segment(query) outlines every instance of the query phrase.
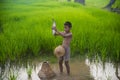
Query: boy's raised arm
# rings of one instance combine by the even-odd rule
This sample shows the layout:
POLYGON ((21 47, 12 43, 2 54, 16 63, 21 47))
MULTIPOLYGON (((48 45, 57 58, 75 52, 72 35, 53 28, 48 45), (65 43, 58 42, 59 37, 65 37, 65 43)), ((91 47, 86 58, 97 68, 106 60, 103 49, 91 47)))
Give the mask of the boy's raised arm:
POLYGON ((71 37, 72 35, 72 33, 65 34, 62 32, 58 32, 58 34, 65 38, 66 37, 71 37))
POLYGON ((72 35, 72 33, 64 34, 64 32, 61 32, 56 29, 56 28, 52 28, 55 30, 55 35, 59 35, 63 37, 71 37, 72 35))
POLYGON ((55 30, 55 35, 59 35, 58 31, 57 31, 56 27, 53 27, 52 30, 55 30))

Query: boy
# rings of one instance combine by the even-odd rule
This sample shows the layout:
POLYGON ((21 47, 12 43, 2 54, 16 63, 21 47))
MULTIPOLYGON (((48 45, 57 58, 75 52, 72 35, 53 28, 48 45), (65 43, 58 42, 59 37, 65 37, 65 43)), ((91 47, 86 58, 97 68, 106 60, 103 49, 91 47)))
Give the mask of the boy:
POLYGON ((62 45, 65 50, 65 54, 61 57, 59 59, 59 65, 60 73, 63 73, 63 64, 62 66, 63 62, 63 59, 65 61, 66 71, 67 69, 67 74, 70 75, 70 68, 69 64, 70 54, 70 44, 72 37, 72 33, 70 31, 72 27, 72 26, 71 22, 68 21, 64 23, 64 32, 60 32, 54 27, 55 28, 51 28, 56 31, 55 34, 55 35, 59 35, 63 37, 63 40, 62 45))

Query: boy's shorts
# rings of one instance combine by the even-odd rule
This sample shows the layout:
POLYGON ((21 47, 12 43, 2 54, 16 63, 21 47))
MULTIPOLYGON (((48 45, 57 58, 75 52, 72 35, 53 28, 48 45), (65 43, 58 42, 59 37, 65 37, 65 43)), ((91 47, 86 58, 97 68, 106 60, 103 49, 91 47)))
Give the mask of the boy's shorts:
POLYGON ((69 61, 70 59, 70 47, 66 48, 65 49, 65 54, 61 57, 58 59, 61 60, 63 59, 65 61, 69 61))

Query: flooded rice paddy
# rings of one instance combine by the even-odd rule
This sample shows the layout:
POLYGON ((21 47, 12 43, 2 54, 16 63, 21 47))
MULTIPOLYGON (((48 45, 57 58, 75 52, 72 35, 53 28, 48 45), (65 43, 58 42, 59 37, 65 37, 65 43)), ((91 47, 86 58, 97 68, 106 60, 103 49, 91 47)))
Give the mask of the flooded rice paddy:
MULTIPOLYGON (((119 80, 116 76, 115 71, 116 70, 112 63, 108 63, 106 62, 103 68, 103 63, 101 62, 90 62, 89 59, 86 59, 82 60, 76 60, 70 61, 70 63, 71 73, 69 77, 66 73, 66 69, 64 65, 64 73, 62 74, 59 73, 59 69, 57 61, 56 63, 51 63, 49 62, 50 65, 52 69, 56 74, 56 76, 51 79, 48 80, 119 80)), ((13 76, 15 80, 42 80, 38 77, 38 73, 41 68, 42 62, 37 61, 33 61, 31 62, 27 62, 26 66, 23 61, 23 64, 12 64, 9 62, 8 62, 3 66, 0 67, 0 80, 11 80, 11 79, 13 76)), ((120 77, 120 66, 118 70, 119 75, 120 77)), ((47 80, 49 79, 45 79, 47 80)))

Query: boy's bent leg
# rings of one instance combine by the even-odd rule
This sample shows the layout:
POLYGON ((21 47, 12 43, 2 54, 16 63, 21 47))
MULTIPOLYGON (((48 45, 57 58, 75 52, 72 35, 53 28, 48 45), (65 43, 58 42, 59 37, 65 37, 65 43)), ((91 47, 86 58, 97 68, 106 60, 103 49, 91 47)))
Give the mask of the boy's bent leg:
POLYGON ((67 69, 67 74, 70 75, 70 70, 69 61, 65 61, 66 71, 67 69))
POLYGON ((59 65, 60 73, 63 73, 63 57, 60 57, 59 61, 59 65))

